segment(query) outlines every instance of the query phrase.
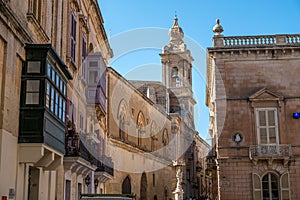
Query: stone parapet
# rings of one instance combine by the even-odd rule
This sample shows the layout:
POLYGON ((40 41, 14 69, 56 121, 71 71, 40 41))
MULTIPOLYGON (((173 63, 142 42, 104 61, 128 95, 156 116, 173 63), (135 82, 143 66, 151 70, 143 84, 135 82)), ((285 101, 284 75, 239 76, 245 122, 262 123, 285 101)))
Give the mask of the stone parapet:
POLYGON ((244 36, 226 36, 218 35, 213 37, 213 44, 215 48, 218 47, 232 48, 233 47, 238 48, 243 47, 241 48, 250 47, 259 47, 266 46, 264 47, 276 46, 280 46, 284 45, 289 46, 299 46, 300 44, 300 34, 277 34, 275 35, 266 35, 244 36))

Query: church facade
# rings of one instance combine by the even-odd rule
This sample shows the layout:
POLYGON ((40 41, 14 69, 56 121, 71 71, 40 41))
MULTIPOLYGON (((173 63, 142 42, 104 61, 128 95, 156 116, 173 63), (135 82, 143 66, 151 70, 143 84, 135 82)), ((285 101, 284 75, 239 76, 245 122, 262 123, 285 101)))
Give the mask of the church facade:
POLYGON ((209 187, 209 178, 205 171, 205 156, 210 146, 199 137, 194 126, 194 106, 196 102, 193 98, 192 83, 192 63, 193 59, 183 40, 184 33, 178 23, 177 17, 175 17, 174 23, 169 32, 170 39, 160 55, 162 64, 162 82, 148 81, 128 81, 112 68, 108 68, 108 122, 107 126, 108 130, 106 151, 114 162, 115 171, 113 179, 107 182, 109 193, 134 193, 137 199, 162 199, 166 200, 174 199, 174 191, 176 187, 176 172, 180 167, 183 172, 183 182, 184 198, 205 196, 210 192, 209 187))
POLYGON ((299 92, 298 75, 300 71, 300 35, 271 35, 241 36, 231 37, 222 35, 223 28, 217 19, 217 23, 214 27, 213 47, 207 49, 207 82, 206 103, 210 110, 210 131, 213 141, 213 150, 208 158, 214 186, 213 199, 231 200, 246 199, 277 199, 284 200, 300 198, 299 187, 299 137, 297 137, 299 123, 298 119, 300 94, 299 92))

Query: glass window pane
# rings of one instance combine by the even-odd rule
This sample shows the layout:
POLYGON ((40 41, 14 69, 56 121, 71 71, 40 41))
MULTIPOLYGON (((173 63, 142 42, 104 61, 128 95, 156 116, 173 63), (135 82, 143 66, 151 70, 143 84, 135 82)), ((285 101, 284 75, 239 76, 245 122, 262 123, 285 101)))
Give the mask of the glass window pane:
POLYGON ((27 73, 40 73, 40 69, 41 63, 40 61, 28 61, 27 64, 27 73))
POLYGON ((56 79, 55 83, 58 88, 59 88, 60 78, 57 72, 56 74, 56 79))
POLYGON ((29 92, 39 92, 39 82, 41 81, 37 80, 27 80, 26 83, 26 91, 29 92))
POLYGON ((54 93, 54 88, 51 87, 51 95, 50 108, 51 111, 54 112, 54 96, 55 98, 54 93))
POLYGON ((259 113, 259 126, 266 126, 266 118, 265 111, 261 111, 257 112, 259 113))
POLYGON ((63 97, 59 96, 59 118, 62 119, 62 98, 63 97))
POLYGON ((50 104, 50 86, 48 82, 46 82, 46 107, 49 108, 50 104))
POLYGON ((96 61, 90 61, 89 63, 89 67, 97 67, 98 66, 98 62, 96 61))
POLYGON ((60 81, 60 87, 59 88, 62 93, 63 91, 63 82, 61 78, 60 81))
POLYGON ((55 81, 55 75, 56 73, 53 69, 52 67, 52 72, 51 79, 54 83, 55 81))
POLYGON ((39 104, 39 93, 26 93, 26 104, 39 104))
POLYGON ((90 71, 89 74, 89 83, 92 84, 97 84, 97 78, 98 72, 96 71, 90 71))
POLYGON ((63 114, 62 118, 62 121, 65 122, 66 108, 66 103, 63 99, 63 109, 62 116, 63 114))
POLYGON ((266 144, 267 142, 267 135, 266 128, 261 128, 259 129, 260 135, 260 140, 261 144, 266 144))
POLYGON ((47 64, 47 75, 50 79, 51 77, 51 66, 48 62, 47 64))
POLYGON ((40 81, 38 80, 27 80, 26 83, 26 94, 25 101, 26 99, 25 103, 28 104, 39 104, 39 85, 40 81))
POLYGON ((58 116, 58 103, 59 99, 58 101, 59 96, 56 90, 55 93, 55 115, 58 116))
POLYGON ((268 143, 276 143, 276 135, 275 128, 269 128, 269 138, 270 142, 268 143))
POLYGON ((272 111, 268 111, 268 120, 269 126, 275 126, 275 111, 271 110, 272 111))
POLYGON ((63 93, 65 97, 66 95, 66 86, 64 82, 63 84, 63 93))

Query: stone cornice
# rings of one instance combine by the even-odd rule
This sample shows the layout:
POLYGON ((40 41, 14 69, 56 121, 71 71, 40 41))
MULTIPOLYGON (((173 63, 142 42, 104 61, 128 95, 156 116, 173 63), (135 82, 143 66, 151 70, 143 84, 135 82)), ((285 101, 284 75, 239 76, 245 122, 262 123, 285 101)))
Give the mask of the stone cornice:
POLYGON ((4 2, 5 1, 0 0, 0 20, 4 22, 4 23, 12 32, 20 42, 24 45, 26 44, 24 43, 33 43, 33 39, 31 34, 28 30, 23 27, 25 26, 21 24, 27 22, 22 22, 22 20, 17 17, 17 16, 9 6, 10 5, 4 2))

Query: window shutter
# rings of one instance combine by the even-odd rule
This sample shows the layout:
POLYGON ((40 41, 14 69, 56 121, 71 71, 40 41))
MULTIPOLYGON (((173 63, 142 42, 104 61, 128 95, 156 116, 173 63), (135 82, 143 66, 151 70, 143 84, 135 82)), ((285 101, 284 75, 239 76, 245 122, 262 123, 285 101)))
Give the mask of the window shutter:
POLYGON ((253 190, 253 200, 261 200, 262 198, 261 182, 259 175, 255 173, 252 174, 253 190))
POLYGON ((290 200, 290 195, 289 180, 289 175, 290 174, 286 173, 282 175, 280 179, 281 196, 281 199, 284 200, 290 200))

